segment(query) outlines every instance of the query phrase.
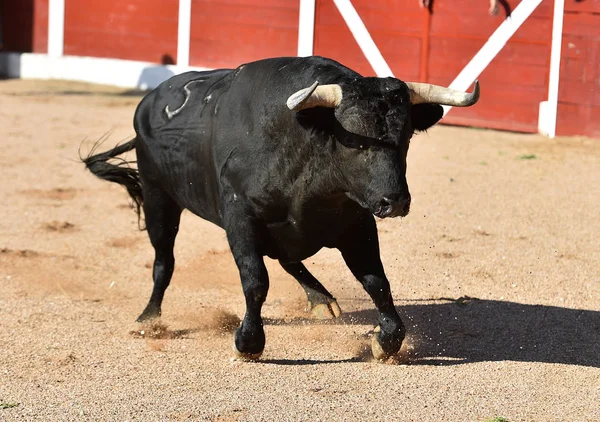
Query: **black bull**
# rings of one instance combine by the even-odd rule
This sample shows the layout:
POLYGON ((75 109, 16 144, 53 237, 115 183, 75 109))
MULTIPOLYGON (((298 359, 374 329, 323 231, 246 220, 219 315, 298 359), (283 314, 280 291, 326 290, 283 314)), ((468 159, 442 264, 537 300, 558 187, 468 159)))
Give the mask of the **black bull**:
POLYGON ((432 127, 443 115, 441 104, 468 106, 476 102, 479 95, 478 84, 471 95, 427 84, 406 83, 394 78, 364 77, 334 61, 318 57, 268 59, 225 70, 190 72, 172 77, 142 99, 134 115, 135 139, 104 153, 90 155, 82 160, 95 176, 124 185, 138 207, 143 206, 147 231, 155 251, 152 295, 138 322, 160 316, 162 300, 174 269, 173 249, 183 208, 223 228, 239 271, 246 302, 246 314, 234 337, 234 352, 242 359, 258 359, 266 344, 260 311, 270 286, 263 256, 274 258, 304 287, 313 315, 322 318, 339 316, 340 310, 335 299, 301 262, 324 247, 337 248, 354 276, 359 280, 379 311, 378 324, 372 343, 373 355, 380 359, 398 353, 406 331, 395 307, 380 257, 375 216, 382 218, 407 215, 411 200, 405 176, 407 151, 412 134, 432 127), (137 170, 108 160, 134 148, 137 153, 137 170))

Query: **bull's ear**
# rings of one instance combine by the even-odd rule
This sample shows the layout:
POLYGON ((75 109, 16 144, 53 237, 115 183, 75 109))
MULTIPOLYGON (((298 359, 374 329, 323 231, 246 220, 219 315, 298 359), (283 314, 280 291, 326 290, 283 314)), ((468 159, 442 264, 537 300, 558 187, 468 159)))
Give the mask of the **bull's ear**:
POLYGON ((428 129, 438 122, 443 116, 443 107, 438 104, 426 103, 422 104, 411 105, 411 117, 413 129, 416 131, 423 131, 428 129))

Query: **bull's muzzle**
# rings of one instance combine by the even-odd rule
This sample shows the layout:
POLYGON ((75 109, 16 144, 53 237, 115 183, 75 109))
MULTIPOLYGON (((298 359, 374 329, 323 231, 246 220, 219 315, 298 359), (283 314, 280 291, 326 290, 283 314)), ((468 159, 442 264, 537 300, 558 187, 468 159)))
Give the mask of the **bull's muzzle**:
POLYGON ((410 209, 411 198, 401 198, 397 200, 392 199, 385 196, 379 203, 378 209, 374 212, 374 215, 380 218, 395 217, 399 216, 402 217, 406 216, 409 213, 410 209))

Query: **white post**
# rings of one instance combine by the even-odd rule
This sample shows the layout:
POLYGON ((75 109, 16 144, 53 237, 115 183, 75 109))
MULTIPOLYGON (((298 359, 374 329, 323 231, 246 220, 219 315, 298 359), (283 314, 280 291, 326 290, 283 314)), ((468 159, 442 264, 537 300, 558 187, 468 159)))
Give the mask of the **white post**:
POLYGON ((299 11, 299 20, 298 43, 298 56, 300 57, 313 55, 314 35, 316 0, 300 0, 299 11))
MULTIPOLYGON (((514 10, 509 18, 505 19, 488 40, 448 87, 464 91, 470 86, 496 56, 516 31, 535 10, 542 0, 523 0, 514 10)), ((444 106, 444 116, 448 113, 451 108, 450 106, 444 106)))
POLYGON ((546 104, 541 109, 545 109, 545 113, 540 113, 540 123, 539 127, 541 132, 545 134, 550 138, 554 138, 556 134, 557 113, 558 103, 559 83, 563 26, 564 12, 564 0, 555 0, 554 5, 554 9, 551 52, 549 77, 548 100, 546 104))
POLYGON ((184 67, 189 67, 190 45, 191 21, 191 0, 179 0, 178 28, 177 51, 177 66, 184 67))
POLYGON ((363 53, 373 68, 378 77, 383 77, 394 76, 390 68, 377 47, 364 24, 350 0, 333 0, 357 42, 363 53))
POLYGON ((49 0, 48 11, 48 55, 54 57, 62 57, 64 50, 64 26, 65 4, 65 0, 49 0))

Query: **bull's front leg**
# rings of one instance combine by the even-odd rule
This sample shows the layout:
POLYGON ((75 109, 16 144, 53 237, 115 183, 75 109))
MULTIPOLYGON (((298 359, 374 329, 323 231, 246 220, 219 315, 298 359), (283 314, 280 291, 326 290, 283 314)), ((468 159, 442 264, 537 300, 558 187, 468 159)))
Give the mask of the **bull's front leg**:
POLYGON ((230 214, 224 220, 227 236, 231 250, 238 268, 246 303, 246 311, 240 327, 235 331, 233 348, 236 357, 242 360, 255 360, 259 358, 263 351, 265 344, 265 337, 261 312, 262 306, 267 296, 269 285, 269 280, 263 257, 259 252, 261 241, 259 234, 259 229, 252 220, 241 214, 230 214))
POLYGON ((347 232, 339 248, 347 265, 353 274, 360 282, 373 301, 379 313, 378 324, 373 337, 372 346, 373 355, 377 360, 382 360, 398 353, 406 332, 405 328, 394 306, 389 283, 384 271, 380 256, 377 229, 373 216, 365 215, 357 225, 347 232))
POLYGON ((285 263, 279 262, 285 271, 294 277, 305 291, 308 300, 309 308, 314 317, 318 319, 325 319, 336 318, 341 315, 341 310, 336 300, 331 294, 308 270, 303 263, 285 263))

